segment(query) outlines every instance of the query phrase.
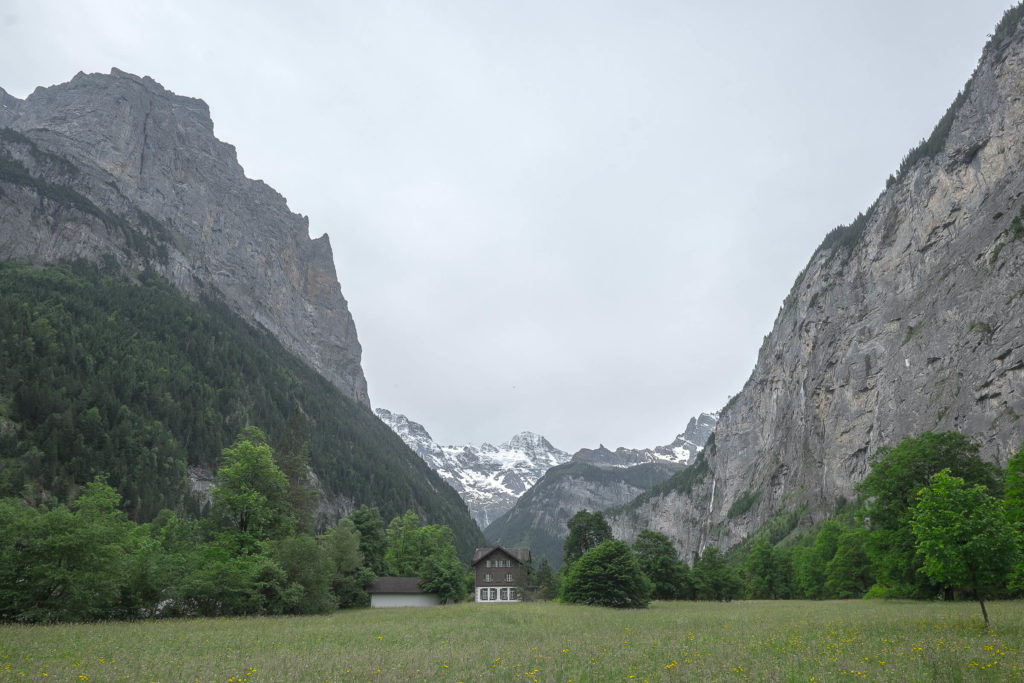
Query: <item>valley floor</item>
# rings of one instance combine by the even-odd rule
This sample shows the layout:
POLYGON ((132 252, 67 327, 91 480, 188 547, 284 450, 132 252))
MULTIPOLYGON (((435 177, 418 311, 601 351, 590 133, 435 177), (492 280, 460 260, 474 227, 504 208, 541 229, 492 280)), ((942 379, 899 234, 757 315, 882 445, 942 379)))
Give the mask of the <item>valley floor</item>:
POLYGON ((1024 677, 1024 605, 1021 601, 991 603, 992 629, 984 629, 977 603, 853 601, 743 601, 728 603, 655 603, 649 610, 627 611, 546 603, 497 606, 470 604, 432 608, 346 611, 319 617, 233 618, 42 626, 0 625, 0 680, 112 681, 116 680, 175 681, 442 681, 517 680, 529 681, 812 680, 1004 680, 1024 677))

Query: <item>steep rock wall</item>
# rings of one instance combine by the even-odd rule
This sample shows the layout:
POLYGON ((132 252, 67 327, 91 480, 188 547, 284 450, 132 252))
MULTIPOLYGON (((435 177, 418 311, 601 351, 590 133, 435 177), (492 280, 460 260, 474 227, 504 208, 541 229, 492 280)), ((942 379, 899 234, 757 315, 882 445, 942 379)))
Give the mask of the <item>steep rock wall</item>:
POLYGON ((42 265, 79 257, 99 262, 112 257, 130 273, 151 267, 192 297, 201 293, 218 296, 247 321, 264 328, 346 394, 367 406, 369 402, 356 329, 339 286, 327 235, 310 240, 307 218, 290 212, 283 197, 261 181, 246 178, 232 147, 216 139, 206 103, 173 94, 148 77, 141 78, 114 69, 109 75, 79 73, 71 82, 37 90, 22 102, 0 90, 0 125, 22 134, 0 136, 0 153, 27 170, 38 185, 8 184, 0 208, 0 259, 21 259, 42 265))
POLYGON ((869 471, 869 458, 877 449, 923 431, 959 430, 979 442, 983 458, 1003 465, 1024 439, 1024 239, 1013 239, 1011 222, 1024 205, 1024 29, 1014 23, 987 45, 939 153, 919 160, 886 189, 863 219, 834 235, 816 251, 788 297, 758 355, 756 366, 741 392, 722 411, 706 474, 686 492, 669 492, 611 521, 624 539, 648 525, 675 538, 684 558, 712 544, 726 550, 751 534, 779 512, 804 507, 812 520, 826 517, 840 498, 854 497, 854 487, 869 471), (757 498, 747 510, 736 502, 757 498))

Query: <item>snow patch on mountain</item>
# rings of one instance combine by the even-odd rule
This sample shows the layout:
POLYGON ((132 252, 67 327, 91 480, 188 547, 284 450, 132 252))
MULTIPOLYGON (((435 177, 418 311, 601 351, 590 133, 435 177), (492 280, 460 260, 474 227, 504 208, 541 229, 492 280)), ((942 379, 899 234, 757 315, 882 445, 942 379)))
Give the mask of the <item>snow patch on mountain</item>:
POLYGON ((424 427, 403 415, 379 408, 375 411, 378 417, 402 438, 404 442, 456 490, 467 504, 472 516, 483 529, 513 506, 522 494, 529 489, 550 467, 570 461, 570 455, 556 448, 542 436, 529 432, 518 433, 507 442, 496 446, 486 442, 480 445, 442 446, 436 443, 424 427))
POLYGON ((684 432, 680 434, 669 444, 653 448, 633 449, 621 447, 612 451, 601 445, 595 449, 582 449, 572 456, 573 461, 582 462, 602 467, 631 467, 639 464, 655 462, 664 462, 686 465, 693 457, 702 448, 717 425, 719 414, 715 413, 702 413, 699 417, 691 418, 684 432))

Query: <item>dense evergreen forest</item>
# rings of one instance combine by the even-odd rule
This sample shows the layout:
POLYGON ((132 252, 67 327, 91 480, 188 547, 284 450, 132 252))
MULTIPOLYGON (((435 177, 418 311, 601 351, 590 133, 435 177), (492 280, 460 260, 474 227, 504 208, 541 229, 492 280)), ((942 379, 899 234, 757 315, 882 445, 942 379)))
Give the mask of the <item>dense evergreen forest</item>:
POLYGON ((187 469, 195 465, 215 473, 223 450, 246 426, 258 425, 277 450, 289 453, 304 449, 325 493, 378 508, 386 520, 411 510, 427 521, 451 527, 460 556, 467 559, 483 538, 458 495, 367 408, 352 401, 287 351, 268 333, 252 328, 215 300, 189 301, 158 275, 144 274, 130 280, 85 262, 44 268, 5 262, 0 269, 0 497, 18 497, 32 505, 73 501, 83 486, 101 474, 120 497, 120 507, 134 523, 152 521, 163 508, 192 518, 204 512, 188 491, 187 469))

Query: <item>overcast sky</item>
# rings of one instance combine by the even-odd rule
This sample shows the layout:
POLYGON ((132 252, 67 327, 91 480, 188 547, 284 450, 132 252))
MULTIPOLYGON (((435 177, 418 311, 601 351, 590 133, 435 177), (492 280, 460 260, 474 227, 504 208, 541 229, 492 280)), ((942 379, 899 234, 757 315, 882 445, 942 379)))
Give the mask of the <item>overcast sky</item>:
POLYGON ((309 216, 312 237, 329 233, 341 287, 356 321, 372 403, 419 420, 441 443, 502 442, 523 429, 539 432, 565 451, 598 445, 648 447, 667 443, 700 411, 715 411, 740 390, 795 278, 827 231, 868 207, 907 151, 930 131, 971 74, 986 40, 1011 0, 600 1, 462 0, 280 2, 189 0, 4 0, 0 5, 0 86, 17 98, 85 72, 109 72, 112 67, 151 77, 176 93, 208 102, 219 138, 234 145, 248 177, 263 179, 286 197, 292 210, 309 216))

